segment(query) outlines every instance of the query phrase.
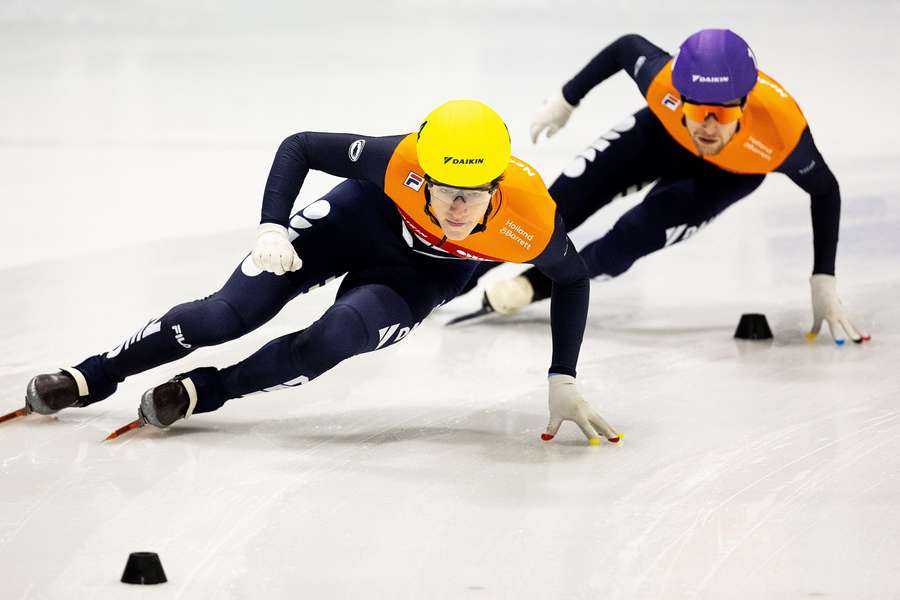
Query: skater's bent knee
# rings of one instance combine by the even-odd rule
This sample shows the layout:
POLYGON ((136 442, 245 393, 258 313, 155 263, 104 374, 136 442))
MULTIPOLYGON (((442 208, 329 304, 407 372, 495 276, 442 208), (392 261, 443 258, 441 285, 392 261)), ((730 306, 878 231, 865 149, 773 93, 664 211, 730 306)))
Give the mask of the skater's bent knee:
POLYGON ((321 318, 295 337, 292 344, 292 353, 296 360, 312 367, 318 373, 324 372, 345 359, 365 351, 369 338, 369 332, 364 318, 356 309, 349 305, 335 304, 321 318))
POLYGON ((231 304, 222 299, 213 296, 208 298, 185 304, 173 310, 167 315, 167 329, 171 330, 177 327, 177 331, 193 346, 210 346, 232 340, 245 334, 251 329, 246 325, 244 320, 231 304))

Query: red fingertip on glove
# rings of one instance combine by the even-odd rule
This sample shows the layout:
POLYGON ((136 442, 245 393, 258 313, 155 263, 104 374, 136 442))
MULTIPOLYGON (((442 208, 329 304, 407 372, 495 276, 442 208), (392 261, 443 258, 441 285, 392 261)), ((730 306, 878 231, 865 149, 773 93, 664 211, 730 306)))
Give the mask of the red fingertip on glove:
POLYGON ((554 435, 547 433, 542 433, 540 438, 544 441, 549 441, 553 439, 554 435))

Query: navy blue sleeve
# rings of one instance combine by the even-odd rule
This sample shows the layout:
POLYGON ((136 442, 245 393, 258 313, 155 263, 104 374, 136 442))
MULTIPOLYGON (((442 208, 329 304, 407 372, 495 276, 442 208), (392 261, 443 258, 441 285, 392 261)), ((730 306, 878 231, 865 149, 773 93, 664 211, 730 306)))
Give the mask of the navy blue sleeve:
POLYGON ((786 175, 800 187, 810 195, 811 202, 810 206, 813 234, 814 257, 813 274, 834 274, 840 222, 841 199, 838 181, 825 162, 815 144, 808 126, 804 131, 797 145, 790 155, 776 170, 786 175))
POLYGON ((578 357, 584 334, 589 300, 589 279, 587 269, 572 242, 565 233, 565 227, 557 212, 554 235, 544 250, 533 263, 542 273, 552 280, 551 309, 552 361, 549 371, 552 374, 565 374, 575 377, 578 357))
POLYGON ((574 106, 578 105, 582 98, 593 88, 621 70, 625 70, 637 84, 644 97, 649 86, 661 68, 673 57, 641 36, 634 34, 628 34, 620 38, 599 52, 583 69, 564 85, 562 93, 567 102, 574 106))
POLYGON ((321 171, 335 176, 370 181, 383 189, 385 171, 394 151, 404 136, 373 137, 342 133, 301 132, 290 136, 283 141, 277 151, 266 183, 262 208, 261 223, 277 223, 287 228, 292 206, 310 169, 321 171))

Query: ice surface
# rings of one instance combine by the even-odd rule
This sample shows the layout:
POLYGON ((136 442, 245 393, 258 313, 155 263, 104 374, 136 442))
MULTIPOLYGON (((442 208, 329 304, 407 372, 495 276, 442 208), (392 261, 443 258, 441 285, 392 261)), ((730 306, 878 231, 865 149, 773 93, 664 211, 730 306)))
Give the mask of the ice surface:
MULTIPOLYGON (((874 336, 871 344, 838 348, 822 337, 811 347, 802 338, 811 320, 807 278, 812 259, 807 197, 778 174, 695 238, 642 261, 619 280, 593 284, 590 318, 579 367, 580 389, 626 438, 620 446, 589 447, 570 423, 551 444, 538 440, 546 423, 547 305, 535 305, 514 318, 447 330, 443 322, 478 305, 474 294, 442 309, 400 345, 346 362, 306 387, 242 399, 165 431, 142 430, 110 444, 99 440, 135 416, 140 391, 194 365, 230 365, 277 335, 304 327, 329 305, 336 284, 295 300, 271 323, 239 340, 131 378, 110 401, 50 418, 34 417, 0 425, 0 578, 3 598, 690 598, 900 598, 900 269, 896 128, 898 4, 756 3, 721 9, 718 3, 618 3, 456 2, 425 10, 413 2, 295 5, 90 2, 0 4, 0 198, 0 396, 9 411, 19 406, 28 377, 111 347, 168 306, 215 291, 248 251, 258 214, 260 193, 273 151, 284 135, 306 129, 388 134, 411 130, 432 105, 447 97, 478 96, 497 106, 512 128, 515 150, 552 180, 575 154, 641 103, 633 85, 620 75, 592 93, 557 138, 534 148, 526 139, 529 116, 540 101, 615 36, 635 30, 669 49, 700 26, 730 26, 753 42, 762 65, 798 97, 824 155, 841 182, 844 206, 838 264, 838 288, 856 321, 874 336), (129 551, 158 551, 170 581, 160 588, 134 589, 118 582, 129 551), (776 336, 770 343, 736 341, 730 337, 742 312, 765 312, 776 336)), ((580 243, 598 236, 638 196, 614 203, 575 235, 580 243)), ((311 202, 335 180, 311 175, 300 200, 311 202)))

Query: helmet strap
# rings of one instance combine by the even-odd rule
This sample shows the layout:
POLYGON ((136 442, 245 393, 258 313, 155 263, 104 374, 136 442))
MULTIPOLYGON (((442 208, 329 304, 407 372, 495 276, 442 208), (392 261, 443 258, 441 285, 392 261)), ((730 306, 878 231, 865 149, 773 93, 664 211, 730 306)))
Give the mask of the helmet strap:
POLYGON ((480 232, 485 231, 487 223, 493 212, 493 199, 489 204, 484 214, 482 221, 472 230, 472 234, 480 232))
POLYGON ((424 207, 424 212, 436 226, 440 227, 440 223, 430 210, 431 198, 429 186, 425 185, 425 197, 426 199, 424 207))

